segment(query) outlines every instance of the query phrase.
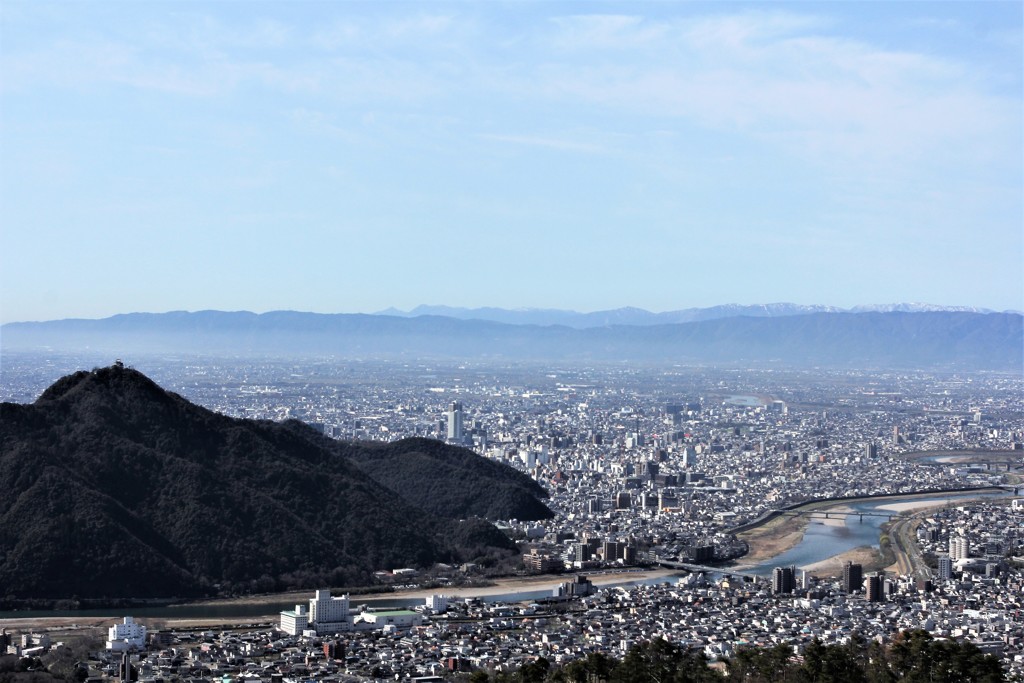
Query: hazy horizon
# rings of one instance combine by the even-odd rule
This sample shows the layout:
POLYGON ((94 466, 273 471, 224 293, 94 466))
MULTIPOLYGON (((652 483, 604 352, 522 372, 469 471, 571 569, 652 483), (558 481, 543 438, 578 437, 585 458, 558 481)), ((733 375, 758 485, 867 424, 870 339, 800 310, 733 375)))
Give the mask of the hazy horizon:
POLYGON ((497 311, 509 313, 544 313, 578 315, 583 316, 609 312, 633 310, 657 316, 674 312, 710 310, 719 308, 738 307, 744 308, 751 307, 791 306, 811 308, 820 307, 838 309, 834 312, 862 312, 872 310, 884 310, 888 307, 920 307, 927 309, 950 311, 969 308, 984 313, 1004 313, 1024 315, 1022 311, 1010 309, 998 310, 977 306, 956 306, 923 302, 895 302, 857 305, 849 307, 840 307, 829 304, 795 304, 791 302, 763 302, 751 304, 740 304, 729 302, 709 306, 651 310, 635 306, 625 306, 613 309, 578 310, 546 307, 518 307, 510 308, 491 306, 462 307, 443 304, 420 304, 404 309, 393 307, 372 311, 319 311, 299 309, 235 309, 231 310, 210 308, 122 311, 100 316, 68 316, 64 318, 25 320, 5 320, 1 324, 46 322, 64 320, 97 320, 126 315, 164 315, 174 313, 249 313, 257 315, 283 312, 320 315, 387 315, 400 314, 404 316, 423 315, 415 312, 420 309, 448 309, 462 313, 497 311))

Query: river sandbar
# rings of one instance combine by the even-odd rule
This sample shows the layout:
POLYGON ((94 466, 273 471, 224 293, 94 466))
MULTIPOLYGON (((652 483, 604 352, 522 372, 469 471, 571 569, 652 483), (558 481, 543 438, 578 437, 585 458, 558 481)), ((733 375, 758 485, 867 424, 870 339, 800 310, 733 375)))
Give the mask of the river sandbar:
POLYGON ((949 502, 936 503, 935 501, 926 502, 922 501, 907 501, 905 502, 896 502, 878 506, 877 509, 900 513, 915 510, 943 507, 949 504, 949 502))
POLYGON ((824 519, 815 516, 815 521, 825 526, 838 527, 847 526, 847 519, 845 515, 854 512, 853 508, 847 505, 841 505, 836 507, 828 508, 822 511, 834 515, 824 519))
POLYGON ((805 518, 782 516, 756 528, 739 534, 740 538, 748 543, 748 553, 741 558, 742 565, 757 564, 787 551, 799 544, 803 539, 808 523, 805 518))
POLYGON ((861 546, 824 560, 800 567, 812 575, 819 578, 829 578, 842 575, 844 565, 848 561, 861 565, 864 573, 875 571, 880 568, 882 557, 878 548, 866 546, 861 546))

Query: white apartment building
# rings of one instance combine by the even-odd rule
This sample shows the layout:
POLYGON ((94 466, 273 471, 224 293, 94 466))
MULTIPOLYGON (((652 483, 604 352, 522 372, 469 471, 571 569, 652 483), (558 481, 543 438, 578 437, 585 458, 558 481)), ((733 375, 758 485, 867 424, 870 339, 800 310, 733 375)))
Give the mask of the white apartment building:
POLYGON ((329 590, 316 590, 314 598, 309 601, 309 625, 316 630, 318 634, 331 633, 352 629, 352 620, 350 614, 349 596, 332 597, 329 590))
POLYGON ((280 612, 280 630, 290 635, 295 636, 301 635, 309 627, 309 616, 304 605, 296 605, 294 611, 284 611, 280 612))
POLYGON ((425 606, 433 612, 439 614, 447 611, 449 603, 449 598, 444 595, 439 595, 435 594, 426 598, 425 602, 425 606))
POLYGON ((938 561, 937 578, 943 581, 947 581, 952 578, 953 562, 953 558, 946 556, 939 556, 938 561))
POLYGON ((296 605, 294 610, 280 612, 280 630, 290 635, 297 636, 308 630, 315 630, 317 634, 324 634, 352 630, 353 620, 350 613, 349 596, 332 597, 329 590, 323 589, 316 591, 308 606, 296 605))
POLYGON ((108 638, 106 642, 106 649, 111 651, 122 652, 134 649, 145 649, 147 630, 145 626, 135 622, 133 617, 125 616, 122 623, 111 626, 108 630, 108 638))

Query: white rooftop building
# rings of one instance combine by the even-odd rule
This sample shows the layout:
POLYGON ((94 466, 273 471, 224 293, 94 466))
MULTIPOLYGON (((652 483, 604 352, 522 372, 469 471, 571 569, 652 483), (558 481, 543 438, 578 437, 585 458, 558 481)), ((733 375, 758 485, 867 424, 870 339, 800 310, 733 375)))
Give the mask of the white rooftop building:
POLYGON ((296 605, 294 610, 280 612, 280 630, 290 635, 295 636, 301 635, 307 628, 309 623, 309 616, 304 605, 296 605))
POLYGON ((316 590, 314 598, 309 601, 309 625, 316 630, 318 634, 331 633, 352 629, 352 621, 348 595, 337 597, 332 597, 329 590, 316 590))
POLYGON ((446 612, 448 608, 449 600, 447 596, 435 594, 427 597, 425 601, 425 606, 433 612, 438 614, 446 612))
POLYGON ((302 635, 306 630, 313 630, 318 634, 324 634, 352 630, 353 626, 353 618, 351 614, 348 595, 332 597, 329 590, 322 589, 316 591, 308 606, 296 605, 294 610, 280 611, 280 630, 294 636, 302 635))
POLYGON ((147 630, 144 625, 135 622, 133 617, 125 616, 122 623, 111 626, 108 630, 108 638, 106 642, 106 649, 111 651, 122 652, 134 649, 145 649, 147 630))

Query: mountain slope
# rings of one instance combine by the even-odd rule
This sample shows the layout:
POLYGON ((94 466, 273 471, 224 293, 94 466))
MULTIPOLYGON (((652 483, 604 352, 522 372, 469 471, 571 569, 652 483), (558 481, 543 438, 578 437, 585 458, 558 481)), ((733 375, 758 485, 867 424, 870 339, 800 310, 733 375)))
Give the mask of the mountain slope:
POLYGON ((481 517, 489 519, 511 519, 532 520, 545 519, 554 516, 539 500, 548 496, 543 488, 528 476, 491 461, 479 462, 476 454, 464 449, 453 449, 438 441, 418 438, 387 444, 367 445, 349 456, 377 481, 395 491, 405 499, 432 513, 447 517, 481 517))
MULTIPOLYGON (((136 371, 116 366, 71 375, 56 382, 32 405, 0 404, 0 581, 4 595, 21 598, 100 597, 162 597, 206 594, 216 585, 241 590, 270 590, 292 586, 365 584, 374 569, 468 559, 450 540, 466 533, 455 520, 425 511, 373 480, 346 456, 358 454, 361 445, 335 443, 302 424, 239 420, 213 413, 164 390, 136 371)), ((497 540, 497 552, 514 548, 505 538, 497 540)))

